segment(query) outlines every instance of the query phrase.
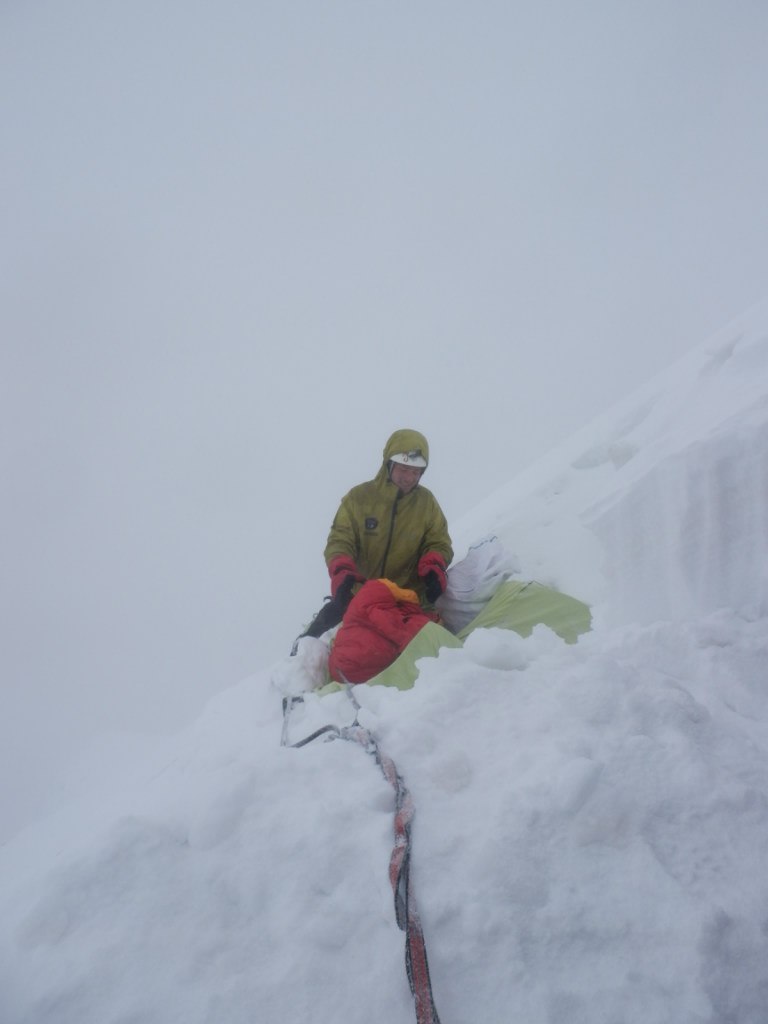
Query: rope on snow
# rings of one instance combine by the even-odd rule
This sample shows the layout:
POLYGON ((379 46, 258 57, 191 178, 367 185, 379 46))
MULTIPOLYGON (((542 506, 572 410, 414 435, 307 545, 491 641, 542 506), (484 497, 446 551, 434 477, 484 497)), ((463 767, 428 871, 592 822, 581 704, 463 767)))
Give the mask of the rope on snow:
POLYGON ((288 720, 295 704, 303 702, 303 696, 283 698, 283 725, 281 745, 299 749, 324 735, 329 739, 343 739, 358 743, 376 762, 395 792, 394 844, 389 867, 389 876, 394 895, 395 914, 398 927, 406 934, 405 951, 406 970, 415 1004, 417 1024, 440 1024, 433 997, 424 936, 410 875, 411 839, 411 827, 415 811, 412 798, 392 760, 381 751, 373 734, 358 723, 357 717, 360 707, 348 684, 345 689, 356 711, 355 720, 350 726, 340 728, 334 725, 323 726, 296 743, 288 743, 288 720))

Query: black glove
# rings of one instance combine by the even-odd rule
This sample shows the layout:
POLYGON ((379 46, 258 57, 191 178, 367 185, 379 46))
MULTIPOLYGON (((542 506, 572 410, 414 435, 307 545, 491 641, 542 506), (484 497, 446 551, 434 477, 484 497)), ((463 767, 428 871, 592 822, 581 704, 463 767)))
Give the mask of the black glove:
POLYGON ((427 600, 430 604, 434 604, 443 592, 442 584, 438 575, 433 569, 424 576, 424 581, 425 593, 427 600))
POLYGON ((343 580, 337 589, 333 600, 337 607, 344 611, 350 602, 352 595, 352 588, 357 581, 356 576, 349 574, 343 580))

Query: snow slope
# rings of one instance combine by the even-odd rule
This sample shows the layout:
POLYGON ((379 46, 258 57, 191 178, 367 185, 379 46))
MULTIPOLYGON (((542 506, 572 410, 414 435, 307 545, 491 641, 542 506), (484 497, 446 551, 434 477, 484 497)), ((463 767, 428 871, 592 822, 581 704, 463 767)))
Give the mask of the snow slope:
MULTIPOLYGON (((528 575, 592 602, 595 630, 571 647, 542 627, 526 640, 500 630, 479 631, 461 648, 424 661, 412 692, 358 686, 362 718, 405 777, 416 806, 412 871, 426 935, 435 999, 443 1024, 524 1021, 528 1024, 764 1024, 768 1010, 768 697, 764 670, 768 653, 768 448, 768 310, 754 309, 483 503, 453 530, 457 552, 488 532, 497 533, 528 575)), ((297 750, 280 747, 280 696, 271 681, 275 665, 223 693, 188 732, 162 741, 117 737, 80 766, 59 813, 21 834, 0 850, 0 1020, 5 1024, 275 1024, 289 1022, 404 1024, 415 1020, 387 872, 392 843, 392 792, 371 759, 354 743, 319 742, 297 750)), ((344 694, 309 698, 290 722, 294 739, 327 722, 351 721, 352 709, 344 694)))

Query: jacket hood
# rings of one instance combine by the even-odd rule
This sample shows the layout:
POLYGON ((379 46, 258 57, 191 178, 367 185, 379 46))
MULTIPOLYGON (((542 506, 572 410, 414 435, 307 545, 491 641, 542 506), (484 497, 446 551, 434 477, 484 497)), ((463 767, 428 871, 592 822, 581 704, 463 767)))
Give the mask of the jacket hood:
POLYGON ((408 452, 419 449, 428 465, 429 462, 429 447, 426 437, 418 431, 410 429, 399 429, 392 434, 385 445, 383 453, 383 466, 386 472, 387 464, 393 455, 404 452, 408 452))

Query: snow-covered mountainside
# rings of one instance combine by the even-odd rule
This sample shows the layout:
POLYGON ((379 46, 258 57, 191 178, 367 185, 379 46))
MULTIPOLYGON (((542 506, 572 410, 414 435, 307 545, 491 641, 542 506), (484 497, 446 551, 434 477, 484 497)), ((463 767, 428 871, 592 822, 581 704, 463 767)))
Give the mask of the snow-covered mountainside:
MULTIPOLYGON (((453 530, 457 552, 495 532, 528 575, 592 603, 595 629, 571 647, 540 626, 528 640, 500 630, 476 631, 464 645, 424 661, 413 691, 357 686, 361 717, 408 782, 416 807, 412 866, 441 1024, 515 1021, 543 1024, 764 1024, 768 993, 768 591, 768 303, 750 312, 481 504, 453 530)), ((274 665, 221 694, 189 732, 165 741, 120 740, 81 765, 80 796, 0 850, 0 1020, 5 1024, 220 1024, 285 1023, 406 1024, 415 1020, 388 878, 394 795, 371 759, 354 743, 320 741, 300 749, 280 747, 281 697, 271 682, 274 665)), ((290 720, 294 739, 325 723, 351 721, 352 706, 343 693, 307 699, 290 720)))

